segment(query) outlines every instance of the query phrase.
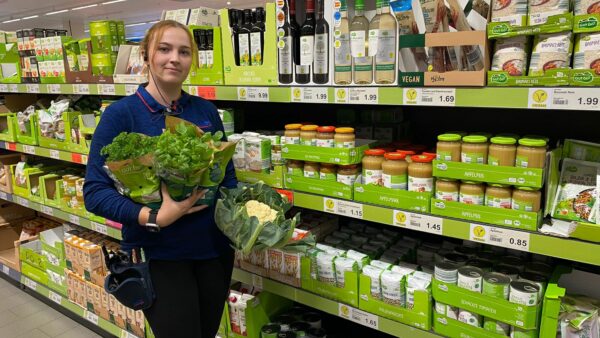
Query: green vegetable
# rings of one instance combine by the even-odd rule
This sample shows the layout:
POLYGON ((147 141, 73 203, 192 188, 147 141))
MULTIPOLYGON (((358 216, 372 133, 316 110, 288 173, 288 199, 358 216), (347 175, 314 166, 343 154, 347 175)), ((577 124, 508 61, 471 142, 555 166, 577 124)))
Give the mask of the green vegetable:
POLYGON ((106 156, 106 162, 120 161, 140 157, 150 153, 154 150, 157 140, 156 138, 137 133, 132 133, 122 132, 113 139, 112 143, 102 148, 101 155, 106 156))

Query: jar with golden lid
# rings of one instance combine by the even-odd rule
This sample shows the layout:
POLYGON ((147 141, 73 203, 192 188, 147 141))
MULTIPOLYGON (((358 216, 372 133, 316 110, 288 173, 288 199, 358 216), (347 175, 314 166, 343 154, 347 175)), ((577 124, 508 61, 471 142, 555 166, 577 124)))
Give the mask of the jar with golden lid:
POLYGON ((300 135, 302 124, 287 124, 286 126, 285 124, 285 129, 283 143, 286 144, 300 144, 300 135))
POLYGON ((490 140, 491 144, 489 145, 488 158, 488 164, 495 166, 514 166, 516 154, 516 139, 509 137, 501 137, 497 136, 490 140))
POLYGON ((356 180, 358 176, 359 172, 359 166, 356 164, 352 164, 350 165, 342 165, 338 166, 337 173, 337 182, 352 186, 356 180))
POLYGON ((546 156, 546 150, 547 142, 542 139, 537 139, 523 138, 519 140, 519 146, 517 147, 516 156, 515 166, 523 168, 544 168, 545 164, 546 156))
POLYGON ((468 163, 483 164, 487 163, 488 148, 487 139, 485 136, 477 135, 470 135, 462 138, 461 153, 461 162, 468 163))
POLYGON ((322 147, 332 148, 334 147, 334 143, 335 127, 331 126, 322 126, 317 128, 316 143, 317 146, 322 147))
POLYGON ((442 134, 438 136, 438 141, 436 147, 436 159, 444 161, 452 161, 461 162, 461 136, 458 134, 442 134))
POLYGON ((423 192, 432 192, 434 187, 433 182, 433 164, 432 166, 433 157, 422 155, 411 155, 411 161, 408 166, 408 191, 423 192))
POLYGON ((459 201, 462 203, 467 204, 480 205, 484 205, 485 193, 485 185, 481 183, 469 181, 463 181, 460 186, 460 190, 459 201))
POLYGON ((408 163, 405 161, 406 155, 401 153, 386 153, 384 156, 385 160, 382 164, 382 181, 384 187, 394 189, 407 190, 408 182, 408 163))
POLYGON ((503 185, 497 184, 493 184, 486 187, 485 198, 485 205, 489 207, 508 209, 511 209, 512 203, 512 190, 510 186, 503 185))
POLYGON ((334 142, 336 148, 355 148, 355 141, 356 137, 354 128, 348 127, 340 127, 335 129, 334 142))
POLYGON ((304 169, 304 177, 308 178, 312 178, 319 179, 319 175, 320 167, 319 163, 315 162, 306 162, 305 161, 303 171, 304 169))
POLYGON ((365 155, 362 160, 362 168, 363 184, 369 184, 382 185, 382 164, 384 160, 384 156, 385 152, 383 149, 369 149, 364 152, 365 155))
POLYGON ((458 202, 459 200, 459 195, 460 185, 459 181, 454 179, 450 179, 438 178, 436 181, 436 199, 447 201, 451 201, 458 202))
POLYGON ((300 129, 300 141, 302 145, 315 146, 316 146, 316 142, 317 130, 318 126, 316 125, 303 125, 300 129))
POLYGON ((320 166, 320 176, 319 176, 321 180, 333 181, 335 182, 337 178, 337 166, 334 164, 322 163, 320 166))
POLYGON ((538 212, 541 208, 541 190, 527 187, 516 187, 513 192, 512 197, 512 209, 515 210, 530 212, 538 212))

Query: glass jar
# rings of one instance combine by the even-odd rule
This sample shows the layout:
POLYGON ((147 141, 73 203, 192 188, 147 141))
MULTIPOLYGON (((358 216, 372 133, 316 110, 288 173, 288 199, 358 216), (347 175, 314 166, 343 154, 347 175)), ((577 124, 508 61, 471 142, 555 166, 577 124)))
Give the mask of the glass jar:
POLYGON ((485 187, 482 183, 467 181, 463 181, 460 186, 460 190, 459 201, 462 203, 467 204, 480 205, 484 205, 485 193, 485 187))
POLYGON ((541 192, 539 189, 535 189, 526 187, 516 187, 513 192, 512 197, 512 209, 515 210, 530 212, 538 212, 541 208, 541 192))
POLYGON ((304 163, 303 161, 293 160, 288 160, 286 165, 287 169, 287 175, 299 176, 303 176, 304 174, 304 163))
POLYGON ((348 127, 341 127, 335 129, 334 142, 336 148, 355 148, 355 137, 356 139, 354 128, 348 127))
POLYGON ((459 193, 460 185, 458 181, 453 179, 436 179, 436 199, 447 201, 451 201, 458 202, 459 200, 459 193))
POLYGON ((337 168, 335 164, 322 163, 320 167, 320 176, 319 176, 321 180, 336 181, 337 172, 337 168))
POLYGON ((300 134, 302 125, 300 124, 287 124, 286 126, 285 124, 284 140, 284 144, 300 144, 300 134))
POLYGON ((488 148, 487 139, 485 136, 477 135, 469 135, 462 138, 463 142, 461 146, 461 162, 467 163, 486 164, 487 162, 488 148))
POLYGON ((334 143, 335 127, 331 126, 323 126, 317 128, 316 141, 316 145, 320 147, 334 148, 334 143))
POLYGON ((359 169, 357 164, 351 164, 353 165, 338 166, 337 173, 337 182, 352 186, 358 177, 359 169))
POLYGON ((433 157, 422 155, 411 155, 411 161, 408 166, 408 191, 423 192, 433 192, 433 174, 432 176, 433 168, 432 163, 433 157))
POLYGON ((304 177, 309 178, 314 178, 319 179, 319 173, 320 167, 319 163, 315 162, 305 162, 304 165, 303 169, 303 173, 304 177))
POLYGON ((444 161, 452 161, 461 162, 461 136, 457 134, 442 134, 438 136, 438 141, 436 147, 436 159, 444 161))
POLYGON ((280 165, 284 164, 283 157, 282 159, 282 154, 281 137, 278 135, 269 135, 265 137, 268 138, 271 142, 271 161, 272 165, 280 165))
POLYGON ((542 139, 535 139, 523 138, 519 140, 519 146, 517 147, 516 156, 515 166, 525 168, 544 168, 545 164, 546 154, 546 148, 547 142, 542 139))
POLYGON ((300 129, 300 141, 302 145, 315 146, 316 146, 317 125, 303 125, 300 129))
POLYGON ((486 187, 485 198, 485 205, 489 207, 511 209, 512 205, 512 190, 510 186, 503 185, 497 184, 493 184, 486 187))
POLYGON ((500 137, 496 136, 498 137, 493 137, 490 141, 491 143, 489 147, 488 158, 488 164, 495 166, 514 166, 516 153, 516 139, 508 137, 500 137))
POLYGON ((384 156, 385 160, 382 164, 382 181, 384 187, 394 189, 407 190, 407 185, 408 178, 407 174, 408 164, 405 160, 406 155, 401 153, 386 153, 384 156))
POLYGON ((364 152, 365 155, 362 160, 362 168, 363 184, 369 184, 382 185, 382 164, 384 160, 384 156, 385 152, 383 149, 369 149, 364 152))

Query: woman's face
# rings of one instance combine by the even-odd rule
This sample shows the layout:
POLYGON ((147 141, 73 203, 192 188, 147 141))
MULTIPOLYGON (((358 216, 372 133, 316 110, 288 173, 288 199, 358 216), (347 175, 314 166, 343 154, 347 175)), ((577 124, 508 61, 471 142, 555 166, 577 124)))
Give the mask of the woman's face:
POLYGON ((183 29, 171 27, 165 30, 160 40, 156 41, 154 46, 149 49, 155 52, 150 59, 150 70, 155 80, 162 83, 181 85, 187 77, 192 63, 192 46, 188 35, 183 29))

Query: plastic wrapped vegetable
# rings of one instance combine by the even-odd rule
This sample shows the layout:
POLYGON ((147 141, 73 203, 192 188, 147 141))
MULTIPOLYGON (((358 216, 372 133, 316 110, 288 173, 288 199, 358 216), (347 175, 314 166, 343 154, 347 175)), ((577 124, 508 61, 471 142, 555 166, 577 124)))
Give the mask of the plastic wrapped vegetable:
POLYGON ((292 240, 296 224, 300 223, 300 214, 296 214, 292 219, 286 219, 285 214, 291 207, 290 203, 275 190, 260 182, 255 184, 233 189, 221 188, 221 199, 217 200, 215 215, 216 224, 223 233, 231 240, 233 247, 244 254, 248 254, 253 250, 260 250, 268 248, 286 248, 287 250, 302 251, 309 246, 314 246, 314 237, 310 234, 298 240, 292 240))

